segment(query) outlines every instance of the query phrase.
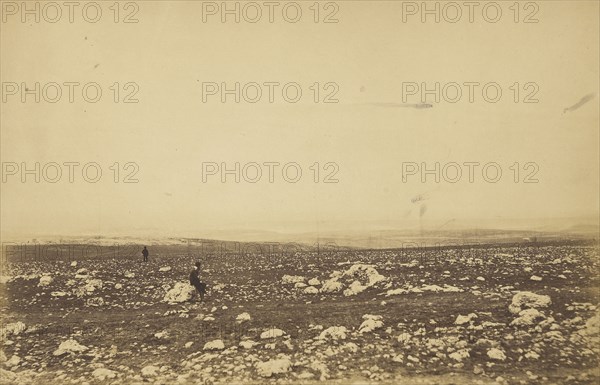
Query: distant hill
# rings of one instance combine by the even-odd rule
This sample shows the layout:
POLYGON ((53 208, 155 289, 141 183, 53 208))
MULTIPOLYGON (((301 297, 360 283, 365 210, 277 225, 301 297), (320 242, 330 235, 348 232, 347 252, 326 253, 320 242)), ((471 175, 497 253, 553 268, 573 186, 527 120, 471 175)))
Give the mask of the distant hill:
POLYGON ((546 220, 535 223, 502 219, 494 221, 479 222, 480 227, 469 227, 470 223, 463 221, 451 220, 440 224, 429 222, 422 227, 392 227, 390 223, 368 223, 345 230, 325 230, 317 232, 295 232, 248 230, 243 229, 235 230, 201 231, 203 237, 169 236, 102 236, 98 235, 76 236, 49 236, 27 239, 3 240, 4 244, 12 242, 22 244, 58 243, 63 244, 87 244, 104 246, 133 244, 138 245, 167 245, 192 247, 200 244, 223 243, 225 248, 240 248, 244 245, 258 243, 280 248, 301 245, 305 249, 329 247, 370 248, 397 248, 415 246, 474 244, 481 243, 506 243, 533 240, 543 241, 557 239, 598 239, 599 227, 593 220, 574 222, 570 220, 546 220), (493 222, 499 222, 500 227, 492 227, 493 222))

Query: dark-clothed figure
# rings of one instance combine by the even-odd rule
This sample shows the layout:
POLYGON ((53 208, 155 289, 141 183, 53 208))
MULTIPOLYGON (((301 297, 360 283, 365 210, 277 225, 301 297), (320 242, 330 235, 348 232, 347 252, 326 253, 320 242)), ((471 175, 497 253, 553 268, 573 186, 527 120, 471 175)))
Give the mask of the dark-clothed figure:
POLYGON ((144 248, 142 252, 143 256, 143 261, 146 262, 148 261, 148 257, 149 253, 146 246, 144 246, 144 248))
POLYGON ((195 267, 195 269, 190 272, 190 284, 194 286, 200 297, 201 302, 202 301, 204 300, 204 296, 206 292, 206 284, 200 281, 200 262, 196 262, 195 267))

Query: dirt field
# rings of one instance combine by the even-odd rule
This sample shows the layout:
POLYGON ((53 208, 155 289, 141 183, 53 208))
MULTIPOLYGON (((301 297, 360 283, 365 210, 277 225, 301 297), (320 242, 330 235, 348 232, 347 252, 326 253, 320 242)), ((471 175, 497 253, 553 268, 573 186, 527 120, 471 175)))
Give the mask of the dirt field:
POLYGON ((1 328, 0 384, 130 384, 151 382, 157 384, 243 383, 428 384, 593 384, 599 382, 599 271, 598 247, 589 245, 559 243, 533 246, 482 246, 456 249, 314 252, 286 253, 278 255, 221 255, 202 258, 202 280, 208 284, 208 294, 203 303, 190 296, 188 277, 196 258, 165 247, 150 246, 150 261, 144 264, 140 255, 125 257, 112 255, 80 260, 43 260, 7 263, 0 286, 1 328))

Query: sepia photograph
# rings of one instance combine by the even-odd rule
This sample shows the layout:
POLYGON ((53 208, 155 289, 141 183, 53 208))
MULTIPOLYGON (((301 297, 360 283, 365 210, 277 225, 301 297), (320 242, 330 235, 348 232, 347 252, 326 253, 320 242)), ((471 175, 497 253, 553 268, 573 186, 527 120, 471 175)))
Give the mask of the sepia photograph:
POLYGON ((0 0, 0 385, 12 385, 598 385, 600 381, 600 0, 403 1, 399 0, 0 0))

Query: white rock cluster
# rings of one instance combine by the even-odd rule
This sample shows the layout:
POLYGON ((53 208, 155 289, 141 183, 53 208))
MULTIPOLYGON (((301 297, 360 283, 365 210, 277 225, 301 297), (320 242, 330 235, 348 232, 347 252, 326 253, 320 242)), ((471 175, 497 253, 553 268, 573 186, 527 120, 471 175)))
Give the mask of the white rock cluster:
POLYGON ((181 303, 187 301, 191 299, 194 291, 195 290, 193 286, 186 282, 177 282, 173 288, 168 291, 164 297, 163 301, 172 304, 181 303))
POLYGON ((541 308, 545 308, 549 306, 552 302, 550 297, 546 295, 541 295, 526 291, 522 291, 514 295, 512 299, 512 302, 509 306, 509 311, 513 314, 519 314, 523 309, 532 308, 536 309, 541 308))
POLYGON ((336 271, 330 275, 330 279, 324 282, 320 290, 321 293, 335 293, 343 291, 344 296, 354 296, 382 282, 386 281, 386 278, 377 271, 373 265, 359 263, 354 264, 344 272, 336 271))

